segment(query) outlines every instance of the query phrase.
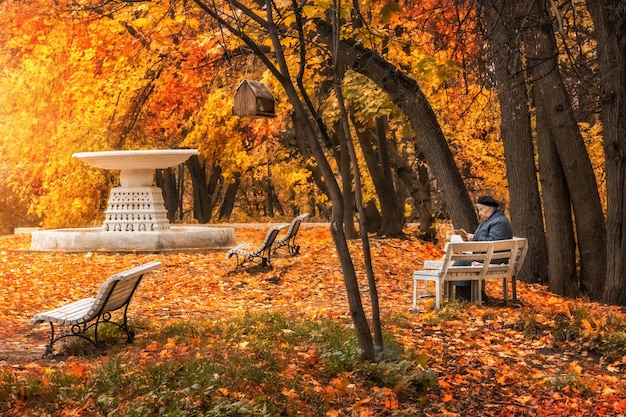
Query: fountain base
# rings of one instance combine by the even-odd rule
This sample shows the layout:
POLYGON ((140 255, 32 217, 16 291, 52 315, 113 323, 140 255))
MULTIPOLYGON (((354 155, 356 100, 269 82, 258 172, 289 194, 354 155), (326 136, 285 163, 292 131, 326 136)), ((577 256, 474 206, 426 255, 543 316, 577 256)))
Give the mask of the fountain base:
POLYGON ((233 246, 235 242, 234 228, 197 225, 189 225, 183 226, 171 225, 169 230, 165 230, 134 232, 110 232, 97 228, 39 230, 32 233, 30 249, 34 251, 79 252, 99 251, 108 252, 162 252, 180 250, 193 250, 213 248, 224 248, 233 246))

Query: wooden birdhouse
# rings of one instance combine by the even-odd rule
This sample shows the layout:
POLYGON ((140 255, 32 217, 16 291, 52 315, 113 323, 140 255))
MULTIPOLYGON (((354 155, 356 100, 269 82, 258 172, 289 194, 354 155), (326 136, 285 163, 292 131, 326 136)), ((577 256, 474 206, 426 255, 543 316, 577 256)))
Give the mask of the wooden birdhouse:
POLYGON ((234 99, 233 114, 242 117, 275 117, 275 100, 270 90, 264 83, 257 81, 244 79, 239 85, 235 92, 234 99))

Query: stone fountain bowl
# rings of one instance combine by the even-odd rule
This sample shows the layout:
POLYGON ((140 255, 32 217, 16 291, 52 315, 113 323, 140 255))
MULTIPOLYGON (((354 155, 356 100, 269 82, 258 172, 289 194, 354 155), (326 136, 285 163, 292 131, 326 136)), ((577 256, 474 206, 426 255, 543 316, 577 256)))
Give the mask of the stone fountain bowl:
POLYGON ((73 252, 90 252, 94 251, 111 252, 156 252, 197 250, 233 247, 235 240, 234 228, 202 225, 172 225, 168 230, 133 232, 107 232, 99 228, 76 228, 45 230, 39 230, 32 233, 30 249, 34 251, 73 252))
POLYGON ((185 162, 190 156, 199 154, 196 149, 164 149, 162 150, 138 150, 116 151, 84 152, 74 153, 72 157, 79 159, 94 167, 111 170, 119 170, 130 169, 134 170, 147 169, 165 169, 179 164, 185 162))

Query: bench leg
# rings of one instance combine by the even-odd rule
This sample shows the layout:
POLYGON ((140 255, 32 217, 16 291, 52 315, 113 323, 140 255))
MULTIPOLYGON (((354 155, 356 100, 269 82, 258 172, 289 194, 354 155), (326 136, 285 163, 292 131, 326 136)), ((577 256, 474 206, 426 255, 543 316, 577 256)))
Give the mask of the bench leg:
POLYGON ((417 293, 417 280, 414 276, 413 281, 413 297, 412 310, 416 311, 417 293))
POLYGON ((503 278, 503 293, 504 297, 505 305, 508 305, 509 298, 508 295, 508 278, 504 277, 506 278, 503 278))
POLYGON ((477 302, 479 305, 482 304, 482 296, 481 285, 481 281, 475 280, 471 280, 471 300, 477 302))
POLYGON ((441 308, 442 298, 442 283, 438 280, 434 282, 436 287, 435 290, 435 310, 439 310, 441 308))

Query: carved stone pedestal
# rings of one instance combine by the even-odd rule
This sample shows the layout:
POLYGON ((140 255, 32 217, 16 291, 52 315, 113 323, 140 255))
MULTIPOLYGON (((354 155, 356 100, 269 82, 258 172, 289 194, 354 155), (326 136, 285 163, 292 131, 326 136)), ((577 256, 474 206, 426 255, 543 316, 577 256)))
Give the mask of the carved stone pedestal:
POLYGON ((119 232, 123 231, 132 232, 168 230, 170 226, 165 207, 161 189, 157 187, 117 187, 112 189, 110 195, 103 225, 103 231, 112 232, 119 232))

